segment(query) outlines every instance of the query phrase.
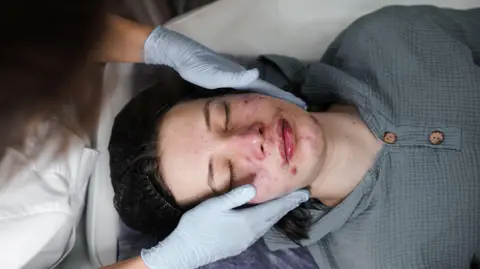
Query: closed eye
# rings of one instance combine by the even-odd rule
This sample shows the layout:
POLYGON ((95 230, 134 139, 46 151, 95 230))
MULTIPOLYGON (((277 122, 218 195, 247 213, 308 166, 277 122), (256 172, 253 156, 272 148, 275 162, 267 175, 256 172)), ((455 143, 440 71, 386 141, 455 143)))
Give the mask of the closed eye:
POLYGON ((230 104, 226 101, 223 102, 225 113, 225 117, 224 130, 226 133, 229 129, 230 119, 230 104))

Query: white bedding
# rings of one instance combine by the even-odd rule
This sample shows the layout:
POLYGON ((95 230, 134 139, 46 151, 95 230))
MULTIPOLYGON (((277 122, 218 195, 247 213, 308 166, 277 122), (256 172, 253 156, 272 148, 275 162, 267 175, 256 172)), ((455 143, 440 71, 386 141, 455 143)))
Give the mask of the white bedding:
MULTIPOLYGON (((221 0, 170 22, 167 26, 188 36, 220 52, 238 55, 253 55, 274 53, 292 56, 304 60, 313 60, 318 58, 335 36, 351 22, 362 15, 389 4, 435 4, 440 6, 460 8, 480 7, 480 0, 336 0, 332 1, 316 0, 221 0)), ((115 262, 117 250, 118 217, 113 207, 113 193, 109 176, 109 159, 107 150, 111 128, 115 116, 131 97, 132 90, 131 65, 123 64, 109 64, 105 73, 105 87, 113 89, 113 95, 108 98, 103 111, 98 132, 97 146, 101 153, 96 169, 90 183, 87 207, 87 239, 90 258, 97 267, 115 262)))
POLYGON ((238 55, 254 55, 272 53, 291 56, 303 60, 313 60, 318 58, 336 35, 354 20, 381 7, 389 5, 413 5, 424 4, 463 9, 480 6, 480 0, 222 0, 169 22, 168 27, 184 34, 217 51, 238 55))

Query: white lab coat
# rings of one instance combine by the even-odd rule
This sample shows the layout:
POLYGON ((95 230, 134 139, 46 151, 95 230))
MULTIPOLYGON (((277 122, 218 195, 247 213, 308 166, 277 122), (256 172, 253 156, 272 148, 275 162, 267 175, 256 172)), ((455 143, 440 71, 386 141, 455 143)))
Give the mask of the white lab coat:
MULTIPOLYGON (((89 142, 75 135, 65 127, 59 127, 55 135, 49 138, 43 146, 42 150, 34 157, 27 157, 27 153, 40 142, 33 136, 29 139, 25 154, 11 148, 7 149, 6 154, 0 162, 0 267, 5 269, 16 268, 51 268, 58 264, 69 252, 73 246, 75 238, 75 229, 83 209, 88 181, 98 155, 98 151, 88 148, 89 142), (66 154, 56 154, 62 145, 59 137, 68 134, 73 136, 65 150, 66 154)), ((43 135, 50 128, 59 123, 52 121, 39 128, 39 136, 43 135)))

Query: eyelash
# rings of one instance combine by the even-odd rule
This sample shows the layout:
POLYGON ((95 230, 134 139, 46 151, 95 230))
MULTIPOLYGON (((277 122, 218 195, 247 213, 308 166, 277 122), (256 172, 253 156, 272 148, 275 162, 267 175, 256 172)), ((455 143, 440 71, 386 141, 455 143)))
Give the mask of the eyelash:
POLYGON ((229 130, 228 125, 230 117, 230 108, 229 103, 225 101, 223 104, 224 104, 225 115, 224 132, 228 132, 229 130))
POLYGON ((233 182, 235 181, 236 177, 233 167, 233 164, 231 160, 230 159, 228 163, 230 172, 229 191, 230 190, 232 189, 233 182))
MULTIPOLYGON (((226 101, 222 101, 225 115, 225 119, 224 126, 223 130, 225 133, 229 131, 230 114, 230 104, 226 101)), ((230 190, 233 188, 233 184, 236 179, 236 175, 234 169, 233 164, 231 160, 229 160, 228 163, 230 175, 229 178, 228 190, 230 190)))

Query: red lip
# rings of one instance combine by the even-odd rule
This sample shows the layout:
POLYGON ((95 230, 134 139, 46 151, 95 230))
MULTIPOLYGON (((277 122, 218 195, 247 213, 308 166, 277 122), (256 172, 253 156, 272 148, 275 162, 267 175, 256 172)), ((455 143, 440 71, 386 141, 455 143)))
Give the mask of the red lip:
POLYGON ((277 128, 279 136, 280 137, 278 146, 280 154, 282 158, 285 163, 289 163, 291 160, 293 156, 294 152, 294 139, 293 130, 291 126, 287 120, 283 119, 279 119, 277 128))

